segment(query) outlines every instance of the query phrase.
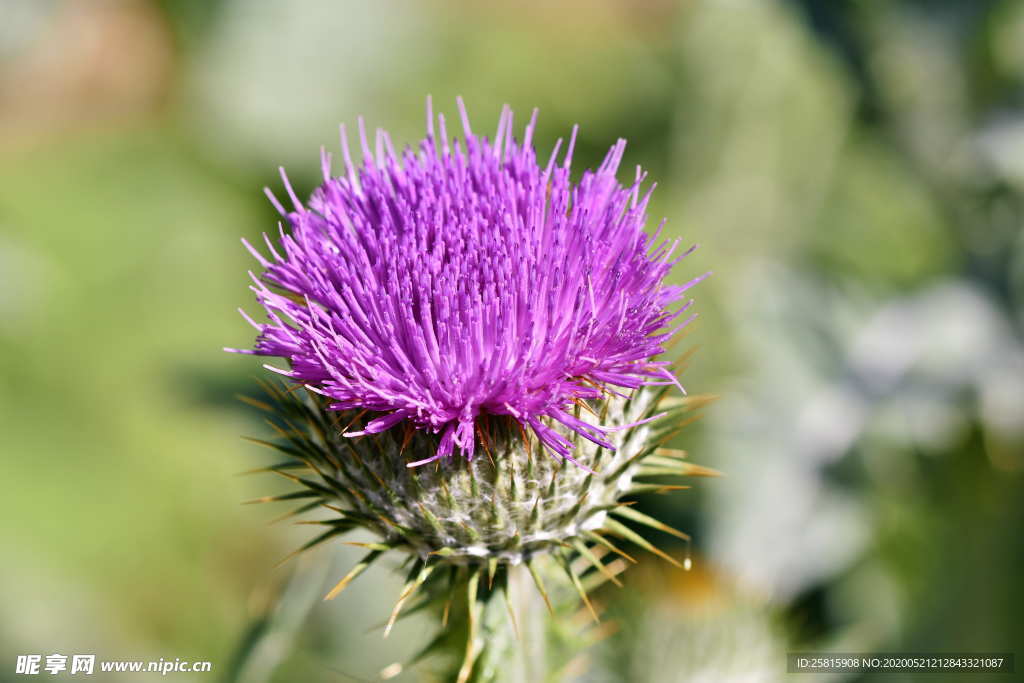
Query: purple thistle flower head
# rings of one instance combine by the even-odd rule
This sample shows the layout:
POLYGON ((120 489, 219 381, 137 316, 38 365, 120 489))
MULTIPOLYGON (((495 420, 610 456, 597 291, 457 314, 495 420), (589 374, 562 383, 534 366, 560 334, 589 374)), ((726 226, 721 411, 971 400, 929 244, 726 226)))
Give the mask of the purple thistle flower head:
POLYGON ((654 186, 640 195, 645 176, 638 167, 633 183, 623 187, 616 178, 626 141, 616 141, 599 167, 572 183, 569 172, 577 128, 560 158, 561 139, 545 162, 539 163, 532 144, 536 110, 519 142, 513 135, 513 112, 504 107, 493 140, 473 132, 461 98, 462 140, 448 138, 443 114, 434 118, 428 98, 427 135, 417 149, 396 152, 386 132, 378 130, 371 150, 363 121, 358 121, 363 163, 354 164, 343 125, 340 138, 346 174, 332 177, 329 153, 321 151, 323 181, 304 206, 281 171, 293 211, 268 194, 292 229, 280 232, 279 249, 265 236, 271 259, 245 243, 265 270, 252 287, 270 322, 254 325, 260 333, 252 354, 287 358, 291 369, 267 367, 331 399, 331 409, 372 411, 372 419, 348 436, 377 433, 403 423, 440 435, 437 452, 411 466, 449 457, 456 448, 472 459, 484 416, 510 416, 558 456, 572 460, 572 432, 610 449, 606 428, 574 417, 572 404, 621 389, 676 382, 665 361, 654 360, 671 336, 693 318, 679 320, 692 301, 670 310, 702 276, 678 287, 662 282, 672 266, 687 254, 674 255, 678 244, 645 233, 646 209, 654 186))

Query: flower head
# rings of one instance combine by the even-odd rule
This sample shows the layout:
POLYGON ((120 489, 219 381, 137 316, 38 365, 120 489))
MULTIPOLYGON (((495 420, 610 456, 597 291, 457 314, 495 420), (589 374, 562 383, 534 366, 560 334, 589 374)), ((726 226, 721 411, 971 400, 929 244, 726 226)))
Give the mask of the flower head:
POLYGON ((614 144, 600 166, 573 182, 570 172, 576 129, 561 155, 561 140, 542 164, 533 149, 536 111, 519 142, 513 135, 513 112, 503 109, 493 141, 472 131, 464 106, 459 99, 463 138, 449 139, 443 115, 435 119, 428 102, 426 139, 398 155, 387 133, 377 130, 373 150, 360 120, 361 166, 352 161, 344 126, 340 135, 346 174, 332 177, 330 154, 322 153, 323 182, 304 206, 281 171, 293 209, 288 210, 267 192, 292 229, 280 232, 279 250, 267 238, 270 260, 246 244, 265 269, 253 288, 268 316, 252 353, 287 358, 290 369, 273 369, 327 398, 332 411, 369 411, 370 420, 346 436, 378 433, 403 423, 439 435, 437 450, 410 465, 446 458, 457 448, 471 460, 479 444, 486 446, 483 424, 489 416, 510 416, 551 451, 574 462, 572 432, 606 448, 614 448, 607 425, 591 424, 574 415, 573 404, 649 384, 676 383, 665 362, 653 360, 676 330, 690 320, 679 320, 690 303, 669 310, 699 278, 677 287, 662 281, 676 261, 677 242, 661 242, 644 231, 651 189, 640 194, 645 176, 638 167, 634 182, 624 187, 616 178, 626 141, 614 144))
MULTIPOLYGON (((302 501, 291 514, 330 511, 330 517, 311 521, 325 529, 299 550, 308 550, 360 528, 376 537, 363 558, 326 596, 332 599, 386 552, 404 555, 410 573, 384 630, 386 636, 408 602, 408 613, 434 606, 444 622, 457 595, 464 596, 464 642, 456 681, 489 680, 511 641, 493 617, 500 596, 527 571, 550 609, 570 605, 576 596, 599 618, 586 593, 616 576, 632 558, 617 546, 625 541, 680 564, 637 532, 643 526, 689 541, 688 536, 631 507, 624 496, 677 489, 662 478, 714 475, 664 444, 686 421, 672 420, 713 400, 711 396, 671 397, 669 384, 678 384, 664 361, 654 360, 674 333, 687 323, 683 293, 704 275, 678 287, 662 282, 675 262, 677 245, 644 232, 650 189, 641 194, 642 172, 626 187, 615 179, 626 143, 617 141, 598 168, 572 182, 570 167, 576 132, 541 165, 532 146, 536 115, 516 141, 511 110, 503 110, 493 141, 474 134, 460 100, 463 138, 450 140, 442 115, 435 120, 428 103, 427 138, 398 156, 387 134, 378 130, 372 151, 363 124, 358 125, 364 161, 355 166, 342 128, 345 175, 332 178, 329 154, 322 153, 323 182, 303 205, 282 172, 292 211, 267 192, 290 226, 276 245, 265 237, 270 259, 246 244, 265 270, 252 286, 270 321, 259 324, 254 354, 285 357, 290 386, 266 385, 268 401, 249 400, 267 413, 278 438, 259 441, 286 456, 266 469, 295 482, 297 490, 255 501, 302 501), (451 456, 457 449, 465 455, 439 467, 411 467, 451 456), (569 586, 546 582, 564 574, 569 586), (473 459, 480 446, 489 457, 473 459)), ((443 630, 423 652, 443 652, 449 642, 443 630)))

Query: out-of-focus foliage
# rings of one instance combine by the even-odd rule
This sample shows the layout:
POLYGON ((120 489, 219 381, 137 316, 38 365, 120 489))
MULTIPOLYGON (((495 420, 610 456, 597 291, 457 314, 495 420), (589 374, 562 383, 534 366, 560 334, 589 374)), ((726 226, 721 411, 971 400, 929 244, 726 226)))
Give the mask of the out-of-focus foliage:
MULTIPOLYGON (((423 646, 427 631, 413 618, 384 642, 364 625, 385 620, 399 588, 400 574, 370 573, 336 602, 322 605, 272 565, 310 535, 302 527, 266 526, 276 512, 237 504, 267 491, 268 482, 233 476, 270 460, 236 435, 260 433, 258 418, 232 397, 248 391, 260 366, 218 350, 247 344, 252 331, 233 311, 251 302, 244 283, 250 260, 236 240, 276 228, 276 216, 259 194, 283 162, 307 192, 318 174, 318 145, 335 146, 337 124, 362 114, 406 141, 419 135, 425 94, 450 111, 459 93, 481 123, 508 101, 519 112, 540 106, 539 148, 581 123, 576 160, 593 164, 617 136, 629 138, 626 163, 642 163, 659 183, 652 213, 669 216, 668 231, 702 248, 679 267, 679 281, 709 268, 717 274, 695 291, 703 321, 684 341, 702 346, 682 378, 690 389, 724 395, 675 445, 728 474, 684 494, 643 498, 640 506, 695 534, 695 571, 679 576, 643 566, 598 595, 615 627, 574 672, 583 680, 780 680, 787 649, 1007 650, 1024 640, 1020 534, 1024 527, 1024 3, 1014 0, 867 3, 766 0, 526 3, 129 0, 0 0, 0 481, 0 680, 11 677, 16 653, 93 652, 107 659, 208 659, 226 673, 244 632, 261 644, 245 676, 308 681, 366 678, 423 646)), ((308 584, 331 583, 359 551, 340 546, 296 567, 308 584)))

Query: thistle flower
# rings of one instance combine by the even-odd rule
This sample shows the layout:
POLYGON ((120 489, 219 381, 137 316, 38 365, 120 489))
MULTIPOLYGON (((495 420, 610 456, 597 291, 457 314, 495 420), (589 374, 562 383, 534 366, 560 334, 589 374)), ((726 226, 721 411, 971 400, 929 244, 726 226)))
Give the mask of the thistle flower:
POLYGON ((679 488, 657 480, 663 475, 714 475, 663 444, 682 425, 666 418, 702 406, 711 396, 669 396, 670 385, 678 385, 666 362, 654 359, 687 321, 682 295, 703 276, 676 287, 662 281, 685 253, 676 257, 677 242, 659 241, 644 230, 651 188, 640 194, 645 177, 638 167, 633 183, 624 187, 615 178, 626 143, 618 140, 599 167, 573 182, 569 174, 576 128, 560 158, 561 140, 542 166, 532 147, 536 111, 519 142, 514 138, 512 112, 504 108, 493 141, 474 134, 460 99, 463 139, 450 141, 443 116, 434 117, 428 100, 426 140, 398 155, 386 133, 377 131, 372 151, 361 119, 358 127, 364 162, 356 167, 341 128, 345 176, 332 177, 329 154, 321 151, 323 182, 304 206, 281 170, 292 211, 267 192, 291 229, 280 228, 277 246, 265 236, 270 259, 245 243, 265 270, 252 287, 270 322, 249 321, 260 333, 253 354, 286 358, 289 368, 266 367, 288 378, 285 386, 265 385, 270 402, 251 401, 270 414, 278 439, 264 442, 288 457, 267 469, 301 485, 298 491, 260 501, 304 499, 296 513, 326 508, 325 532, 302 547, 302 551, 361 527, 377 535, 366 556, 326 597, 332 598, 386 551, 401 551, 411 564, 408 579, 384 634, 414 595, 420 608, 440 600, 446 616, 455 594, 465 595, 465 646, 458 679, 466 681, 484 647, 485 610, 523 563, 551 608, 553 601, 542 577, 554 566, 597 618, 586 591, 616 575, 630 558, 609 536, 628 541, 678 564, 628 525, 633 523, 689 538, 623 503, 626 495, 679 488), (606 564, 609 552, 621 558, 606 564))

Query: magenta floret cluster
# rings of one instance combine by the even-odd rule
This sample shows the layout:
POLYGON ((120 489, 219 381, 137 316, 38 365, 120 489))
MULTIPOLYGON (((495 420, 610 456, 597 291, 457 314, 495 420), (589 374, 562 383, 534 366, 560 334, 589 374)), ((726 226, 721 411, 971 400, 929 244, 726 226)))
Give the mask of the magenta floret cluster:
POLYGON ((457 450, 471 459, 478 445, 480 418, 487 415, 510 415, 556 455, 572 460, 572 443, 553 422, 608 448, 605 428, 575 417, 573 403, 650 384, 676 383, 665 361, 656 360, 669 338, 693 317, 682 318, 692 301, 683 302, 684 292, 705 276, 677 286, 664 283, 665 274, 687 253, 675 254, 678 243, 645 233, 646 211, 653 186, 642 192, 645 177, 638 167, 634 181, 624 187, 616 178, 626 141, 614 143, 602 163, 573 182, 570 171, 576 128, 564 148, 561 139, 545 162, 539 162, 533 146, 536 111, 519 139, 514 136, 513 112, 504 108, 493 139, 475 133, 460 99, 462 138, 449 138, 443 114, 435 118, 428 102, 426 139, 398 154, 387 133, 378 129, 372 141, 359 121, 362 163, 354 164, 342 126, 343 176, 331 176, 331 155, 321 152, 323 182, 303 205, 281 170, 291 210, 267 192, 287 223, 276 242, 265 236, 269 257, 245 243, 264 269, 252 286, 269 322, 253 324, 259 332, 255 349, 241 352, 287 359, 289 368, 267 367, 331 399, 331 409, 368 411, 368 422, 351 436, 377 433, 404 423, 439 435, 437 452, 409 466, 449 457, 457 450))

